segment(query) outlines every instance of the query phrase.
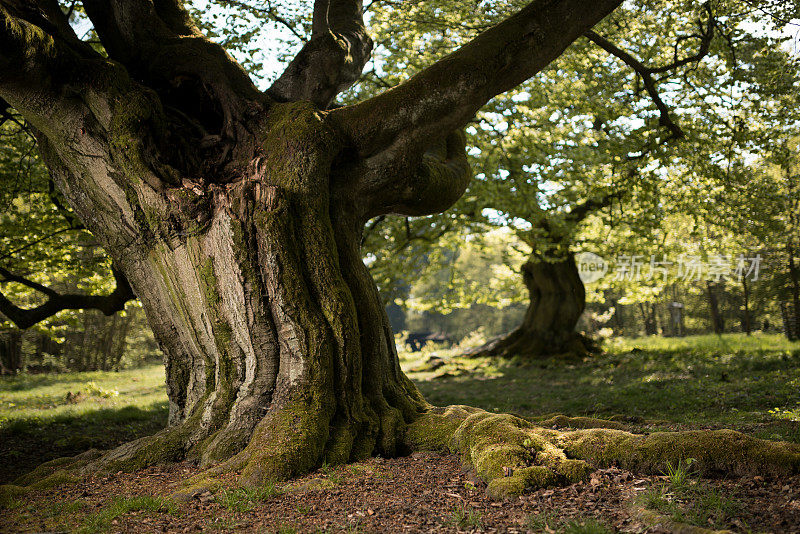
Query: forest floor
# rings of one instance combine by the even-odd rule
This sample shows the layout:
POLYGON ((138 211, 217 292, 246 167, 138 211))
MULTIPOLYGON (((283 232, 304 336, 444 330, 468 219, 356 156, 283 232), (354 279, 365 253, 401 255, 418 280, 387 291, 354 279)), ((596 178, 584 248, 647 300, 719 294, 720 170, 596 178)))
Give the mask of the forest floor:
MULTIPOLYGON (((94 478, 0 503, 0 532, 181 532, 204 531, 261 532, 546 532, 550 533, 675 532, 677 522, 740 532, 800 532, 800 477, 781 479, 755 477, 708 480, 697 477, 689 465, 675 466, 670 473, 647 477, 614 468, 598 470, 586 481, 568 487, 539 490, 513 500, 493 503, 484 496, 481 482, 453 456, 419 453, 406 458, 369 460, 347 466, 325 467, 291 483, 253 488, 239 488, 234 477, 216 494, 201 494, 180 506, 164 499, 171 485, 197 471, 194 466, 184 463, 94 478)), ((762 438, 800 441, 800 344, 790 344, 776 336, 707 336, 677 340, 655 338, 609 342, 604 354, 578 363, 540 362, 535 364, 455 357, 458 351, 429 348, 420 353, 401 354, 403 367, 433 404, 468 404, 492 411, 510 412, 535 420, 559 413, 617 419, 637 432, 694 428, 734 428, 762 438)), ((0 378, 0 483, 6 483, 44 461, 92 448, 105 448, 153 432, 165 424, 166 411, 162 367, 155 366, 115 373, 78 373, 0 378)))

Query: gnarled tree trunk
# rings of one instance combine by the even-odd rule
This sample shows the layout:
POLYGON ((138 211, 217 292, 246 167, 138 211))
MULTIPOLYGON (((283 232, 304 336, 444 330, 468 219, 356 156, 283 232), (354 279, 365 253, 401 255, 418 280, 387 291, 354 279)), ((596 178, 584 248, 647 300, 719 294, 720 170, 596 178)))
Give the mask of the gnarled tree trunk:
MULTIPOLYGON (((711 467, 726 466, 692 435, 652 439, 616 432, 571 434, 537 428, 516 418, 462 408, 433 412, 400 370, 387 318, 359 251, 361 229, 368 218, 387 213, 418 215, 445 210, 462 195, 470 176, 461 127, 493 96, 514 87, 547 64, 622 0, 538 0, 398 87, 357 104, 329 110, 333 97, 356 80, 372 48, 363 26, 361 1, 316 0, 311 38, 270 91, 259 92, 244 72, 220 47, 203 38, 178 0, 82 0, 107 56, 78 38, 55 0, 0 0, 0 96, 33 125, 43 157, 58 187, 116 264, 117 290, 106 297, 65 296, 35 282, 13 277, 47 296, 46 303, 26 311, 0 295, 0 310, 18 325, 29 325, 59 310, 92 307, 111 314, 136 291, 164 353, 170 410, 167 429, 103 454, 90 452, 68 461, 57 460, 20 479, 19 484, 59 484, 70 478, 51 470, 131 469, 188 457, 213 466, 202 477, 225 471, 241 471, 245 483, 292 476, 326 462, 341 462, 377 453, 393 456, 407 447, 448 447, 462 453, 499 495, 584 476, 589 466, 577 457, 608 463, 633 447, 635 461, 652 449, 646 464, 663 469, 664 451, 687 441, 691 455, 707 453, 711 467)), ((530 265, 531 290, 542 307, 531 311, 531 325, 567 323, 582 306, 572 260, 561 269, 530 265), (566 305, 552 288, 557 284, 574 287, 566 305), (563 315, 546 318, 547 305, 565 305, 563 315)), ((791 473, 800 469, 800 450, 786 444, 767 444, 732 433, 719 438, 728 445, 743 443, 761 452, 762 462, 791 473)), ((0 496, 26 491, 16 486, 2 486, 0 496)), ((565 326, 553 342, 570 344, 565 326)))
MULTIPOLYGON (((311 38, 275 84, 263 93, 220 47, 203 38, 178 0, 82 0, 108 58, 77 38, 56 1, 38 0, 34 11, 9 0, 0 0, 0 96, 31 122, 54 181, 83 222, 109 252, 118 271, 118 299, 89 301, 109 313, 117 309, 129 285, 140 299, 165 357, 170 426, 160 433, 109 452, 91 465, 111 469, 131 469, 162 461, 186 458, 241 471, 248 481, 289 477, 322 463, 401 453, 404 429, 429 407, 400 369, 388 321, 359 250, 362 227, 369 218, 386 213, 418 215, 443 211, 461 196, 470 178, 461 128, 494 95, 514 87, 541 69, 621 1, 605 0, 589 4, 575 0, 537 1, 398 87, 358 104, 328 110, 334 97, 358 78, 373 46, 363 25, 360 0, 316 0, 311 38)), ((55 310, 87 304, 32 283, 49 301, 35 310, 22 310, 1 299, 2 313, 26 325, 55 310)))
POLYGON ((567 253, 566 258, 556 261, 549 261, 533 256, 521 267, 524 282, 530 297, 530 303, 522 323, 519 327, 510 333, 492 341, 470 354, 509 357, 535 358, 559 356, 566 357, 574 357, 584 355, 592 348, 591 342, 575 330, 585 307, 585 288, 580 278, 573 254, 567 253))

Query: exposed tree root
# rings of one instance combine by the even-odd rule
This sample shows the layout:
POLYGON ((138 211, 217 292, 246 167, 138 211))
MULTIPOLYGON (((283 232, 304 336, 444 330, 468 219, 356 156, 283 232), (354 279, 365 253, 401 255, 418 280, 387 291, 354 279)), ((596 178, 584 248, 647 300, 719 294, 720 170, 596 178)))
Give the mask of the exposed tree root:
MULTIPOLYGON (((800 444, 760 440, 731 430, 674 432, 637 435, 614 428, 593 428, 563 431, 540 427, 521 418, 506 414, 494 414, 466 406, 451 406, 446 408, 434 408, 411 425, 406 435, 410 449, 450 451, 460 454, 464 462, 474 467, 480 477, 488 483, 487 494, 494 498, 517 495, 527 490, 580 480, 596 467, 615 465, 634 471, 657 475, 686 458, 695 458, 694 464, 701 474, 710 475, 730 474, 791 475, 800 472, 800 444)), ((572 426, 569 417, 560 421, 572 426)))
MULTIPOLYGON (((450 406, 445 408, 432 408, 407 427, 404 440, 405 452, 420 450, 448 451, 459 454, 465 464, 472 466, 487 485, 487 495, 497 499, 518 495, 528 490, 576 482, 584 478, 595 468, 613 465, 644 474, 658 474, 688 458, 694 458, 693 466, 703 475, 752 475, 789 476, 800 473, 800 444, 757 439, 731 430, 667 432, 639 435, 624 431, 620 423, 589 418, 556 416, 535 424, 510 414, 496 414, 468 406, 450 406)), ((269 480, 285 480, 309 471, 318 466, 321 458, 330 458, 341 464, 350 458, 325 455, 320 444, 337 442, 320 438, 329 428, 316 425, 314 412, 283 412, 284 426, 265 420, 264 430, 257 429, 250 443, 243 451, 187 480, 172 494, 175 499, 184 500, 201 491, 215 491, 221 484, 219 477, 233 473, 241 476, 245 485, 257 485, 269 480)), ((51 461, 15 481, 15 485, 0 487, 0 503, 31 489, 43 489, 78 480, 86 474, 119 470, 132 471, 146 466, 179 459, 177 443, 186 443, 181 432, 164 432, 130 443, 104 454, 93 450, 72 458, 51 461)), ((352 450, 352 440, 345 439, 346 450, 352 450)))
POLYGON ((557 340, 539 336, 527 330, 524 325, 513 331, 492 339, 483 345, 466 351, 463 355, 467 357, 491 357, 510 358, 517 357, 530 360, 553 358, 565 360, 580 359, 598 351, 597 344, 591 339, 577 332, 572 332, 567 335, 559 336, 557 340))

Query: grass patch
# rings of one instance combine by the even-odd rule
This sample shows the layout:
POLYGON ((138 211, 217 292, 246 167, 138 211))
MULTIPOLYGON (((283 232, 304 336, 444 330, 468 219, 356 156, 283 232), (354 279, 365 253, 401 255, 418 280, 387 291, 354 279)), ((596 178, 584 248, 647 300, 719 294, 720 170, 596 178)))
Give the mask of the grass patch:
POLYGON ((253 510, 257 504, 264 502, 275 496, 282 494, 282 489, 272 483, 268 483, 264 485, 255 487, 241 487, 233 489, 224 489, 216 494, 217 501, 224 507, 229 510, 236 512, 247 512, 253 510))
POLYGON ((112 521, 126 514, 139 511, 153 513, 162 513, 177 514, 177 508, 175 503, 167 499, 157 497, 145 496, 137 496, 133 497, 115 497, 110 504, 105 507, 100 511, 86 517, 82 526, 78 530, 79 533, 88 534, 98 533, 107 531, 112 525, 112 521))
POLYGON ((546 512, 539 514, 532 514, 526 517, 525 526, 532 531, 538 533, 581 534, 613 534, 615 531, 605 524, 593 518, 585 518, 561 519, 546 512))
POLYGON ((753 335, 728 334, 679 338, 615 339, 607 343, 603 354, 575 363, 547 360, 530 362, 489 358, 457 358, 458 350, 426 350, 414 353, 401 352, 401 363, 406 372, 435 355, 442 358, 446 364, 433 372, 408 373, 426 397, 434 405, 466 404, 497 412, 509 412, 534 420, 558 414, 616 419, 639 431, 670 430, 690 428, 733 428, 762 438, 800 442, 800 342, 790 342, 780 335, 753 335))
POLYGON ((157 432, 165 426, 168 412, 163 366, 153 365, 147 367, 116 372, 69 373, 50 375, 22 375, 11 377, 0 377, 0 442, 5 443, 0 453, 0 482, 8 482, 42 463, 59 457, 72 456, 91 448, 108 449, 125 442, 157 432))
POLYGON ((669 466, 665 474, 667 478, 665 482, 653 485, 637 497, 637 503, 647 509, 657 512, 673 521, 707 528, 722 529, 732 527, 731 522, 739 517, 744 508, 740 502, 702 481, 691 470, 691 461, 684 461, 673 467, 669 466))
POLYGON ((452 511, 444 523, 460 530, 473 529, 482 529, 482 513, 469 506, 463 505, 454 507, 452 511))

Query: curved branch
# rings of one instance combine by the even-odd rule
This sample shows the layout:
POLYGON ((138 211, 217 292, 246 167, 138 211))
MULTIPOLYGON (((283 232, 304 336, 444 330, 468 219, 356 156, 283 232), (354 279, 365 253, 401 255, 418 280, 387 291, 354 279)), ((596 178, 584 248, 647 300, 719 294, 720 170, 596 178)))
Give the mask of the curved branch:
POLYGON ((135 78, 143 81, 158 92, 162 99, 174 91, 172 105, 205 108, 206 113, 220 106, 222 113, 221 137, 237 139, 237 120, 248 112, 244 100, 259 101, 264 99, 244 69, 219 45, 205 38, 195 26, 179 0, 83 0, 84 7, 110 57, 124 65, 135 78))
POLYGON ((585 35, 591 41, 607 52, 619 58, 629 66, 640 76, 649 95, 659 112, 660 117, 659 122, 670 131, 672 137, 678 139, 685 136, 683 131, 672 118, 669 109, 662 99, 659 93, 651 70, 627 52, 621 49, 603 37, 593 31, 588 31, 585 35))
POLYGON ((683 58, 678 58, 678 41, 675 45, 675 56, 672 62, 658 67, 648 67, 630 54, 590 29, 585 35, 588 39, 610 54, 618 58, 630 67, 640 76, 649 95, 659 112, 660 116, 660 124, 670 130, 670 139, 679 139, 684 137, 684 132, 671 116, 670 111, 660 96, 657 87, 657 82, 654 77, 655 74, 661 74, 676 70, 688 64, 698 62, 708 55, 715 32, 716 26, 716 21, 709 5, 705 6, 708 17, 706 24, 699 23, 700 34, 691 36, 700 39, 697 52, 683 58))
POLYGON ((321 109, 326 109, 340 92, 351 86, 359 77, 365 64, 369 59, 373 44, 363 23, 361 0, 315 0, 311 38, 267 92, 271 97, 280 101, 311 101, 321 109))
POLYGON ((565 48, 620 4, 622 0, 599 0, 588 2, 581 0, 535 0, 522 10, 489 30, 400 85, 368 100, 331 111, 330 118, 342 131, 363 158, 400 145, 414 145, 418 148, 464 126, 479 108, 493 97, 514 87, 534 75, 562 53, 565 48))
POLYGON ((105 296, 74 294, 60 294, 51 288, 11 273, 4 268, 0 268, 0 274, 3 278, 0 282, 16 282, 26 286, 47 296, 46 302, 34 308, 26 309, 17 306, 0 292, 0 312, 20 329, 26 329, 64 310, 96 309, 108 316, 124 309, 126 302, 136 298, 126 278, 117 269, 111 268, 116 282, 116 287, 113 292, 105 296))
POLYGON ((429 215, 442 212, 452 205, 461 197, 469 183, 472 174, 466 155, 466 137, 462 130, 450 132, 445 139, 435 143, 432 147, 418 155, 408 154, 404 157, 399 165, 394 165, 390 174, 391 183, 387 183, 386 167, 392 164, 380 157, 368 159, 359 167, 355 195, 363 201, 359 205, 364 211, 362 217, 365 221, 375 216, 389 213, 411 216, 429 215))

